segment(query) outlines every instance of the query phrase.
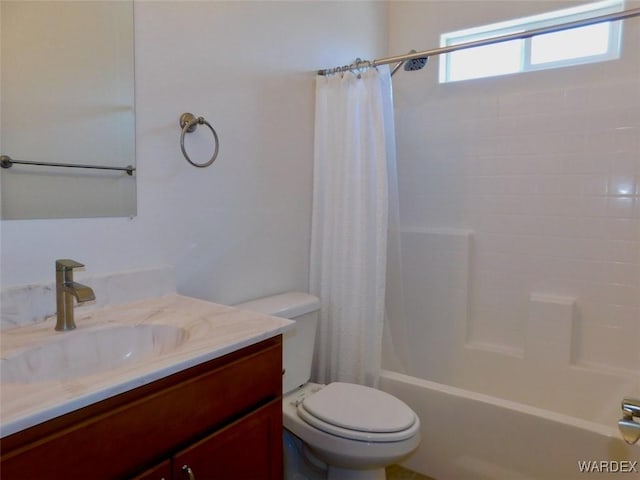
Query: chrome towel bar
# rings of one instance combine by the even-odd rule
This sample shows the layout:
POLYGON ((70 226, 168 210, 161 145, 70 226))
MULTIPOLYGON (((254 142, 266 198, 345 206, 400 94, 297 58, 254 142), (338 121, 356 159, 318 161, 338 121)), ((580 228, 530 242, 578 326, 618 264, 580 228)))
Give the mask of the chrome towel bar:
POLYGON ((46 166, 74 168, 94 169, 120 171, 125 171, 130 177, 136 169, 136 168, 130 165, 123 167, 117 167, 94 165, 74 164, 50 162, 42 162, 18 160, 13 159, 7 155, 2 155, 0 158, 0 166, 3 168, 11 168, 13 164, 27 165, 46 166))

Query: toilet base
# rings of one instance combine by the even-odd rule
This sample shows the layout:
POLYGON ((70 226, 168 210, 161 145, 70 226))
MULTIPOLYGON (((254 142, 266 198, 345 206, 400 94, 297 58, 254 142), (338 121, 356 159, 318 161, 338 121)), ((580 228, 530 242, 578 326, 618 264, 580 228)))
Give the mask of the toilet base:
POLYGON ((319 460, 314 457, 308 450, 302 441, 289 432, 284 429, 283 434, 284 460, 284 480, 327 480, 327 466, 319 460))
POLYGON ((307 449, 302 441, 286 430, 284 430, 283 434, 285 469, 284 480, 386 480, 386 472, 385 468, 368 469, 363 470, 359 469, 356 470, 333 466, 328 465, 316 458, 312 451, 307 449))
POLYGON ((346 469, 338 467, 329 466, 328 473, 328 480, 386 480, 386 473, 384 468, 367 470, 358 470, 346 469))

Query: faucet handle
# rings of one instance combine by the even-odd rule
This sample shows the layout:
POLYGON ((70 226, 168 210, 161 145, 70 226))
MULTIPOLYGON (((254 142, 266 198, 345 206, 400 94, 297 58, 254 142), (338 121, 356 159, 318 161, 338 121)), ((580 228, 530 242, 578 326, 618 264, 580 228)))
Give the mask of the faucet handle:
POLYGON ((71 259, 59 259, 55 261, 56 271, 63 271, 70 270, 74 268, 84 267, 83 266, 85 265, 71 259))
POLYGON ((621 407, 624 415, 630 419, 633 417, 640 417, 640 399, 625 398, 622 402, 621 407))

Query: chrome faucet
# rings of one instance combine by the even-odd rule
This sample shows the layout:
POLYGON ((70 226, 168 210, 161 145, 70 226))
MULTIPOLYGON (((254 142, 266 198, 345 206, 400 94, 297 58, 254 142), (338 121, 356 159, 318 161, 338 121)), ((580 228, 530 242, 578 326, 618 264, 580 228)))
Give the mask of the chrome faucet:
POLYGON ((95 300, 95 295, 92 289, 89 287, 73 281, 73 269, 85 266, 82 264, 70 259, 60 259, 55 261, 56 271, 56 293, 57 321, 55 330, 60 331, 74 330, 76 327, 74 320, 73 301, 73 297, 77 298, 78 303, 83 303, 88 301, 95 300))

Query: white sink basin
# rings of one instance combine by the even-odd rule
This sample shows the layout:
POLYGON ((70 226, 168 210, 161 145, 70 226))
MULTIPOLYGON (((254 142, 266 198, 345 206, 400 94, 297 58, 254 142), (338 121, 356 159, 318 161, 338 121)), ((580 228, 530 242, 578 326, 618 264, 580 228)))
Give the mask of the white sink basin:
POLYGON ((22 350, 0 359, 0 378, 2 383, 32 383, 68 379, 100 373, 134 363, 149 357, 166 353, 176 349, 188 339, 188 332, 182 328, 165 325, 140 325, 138 326, 117 326, 92 330, 77 330, 56 334, 51 341, 22 350))

